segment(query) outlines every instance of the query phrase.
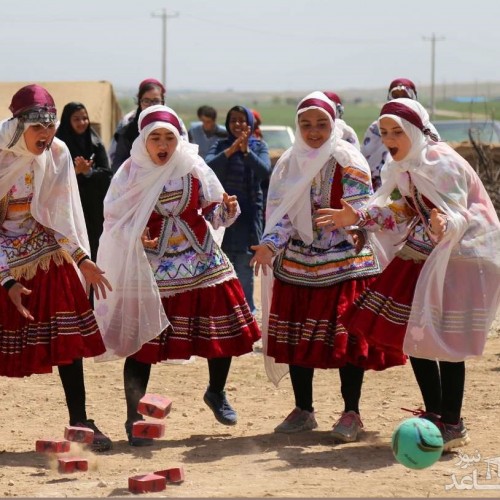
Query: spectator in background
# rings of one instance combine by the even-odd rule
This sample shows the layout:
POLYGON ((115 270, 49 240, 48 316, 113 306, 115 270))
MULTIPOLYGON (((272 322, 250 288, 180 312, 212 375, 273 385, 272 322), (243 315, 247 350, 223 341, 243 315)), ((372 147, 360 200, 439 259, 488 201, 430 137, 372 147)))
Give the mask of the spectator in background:
POLYGON ((324 93, 330 100, 334 102, 336 109, 335 130, 340 132, 339 135, 340 138, 352 144, 360 151, 360 145, 359 140, 356 133, 353 128, 346 123, 342 118, 344 111, 344 107, 342 102, 340 98, 336 93, 329 91, 325 91, 324 93))
MULTIPOLYGON (((124 161, 130 157, 130 152, 133 141, 139 136, 138 125, 138 118, 142 110, 152 105, 165 104, 165 99, 166 89, 157 79, 150 78, 142 81, 139 86, 137 97, 138 105, 133 118, 127 125, 115 132, 114 138, 116 142, 116 149, 114 152, 112 162, 112 170, 114 174, 124 161)), ((181 120, 182 132, 183 138, 187 138, 187 132, 184 125, 181 120)))
MULTIPOLYGON (((382 184, 381 173, 384 166, 391 161, 391 156, 388 150, 384 145, 381 138, 377 119, 368 128, 362 142, 361 151, 369 163, 371 171, 373 188, 375 192, 382 184)), ((390 83, 387 96, 387 101, 397 98, 409 98, 413 100, 417 100, 417 92, 415 84, 411 80, 404 78, 397 78, 390 83)), ((430 128, 439 140, 439 135, 434 126, 430 124, 430 128)))
POLYGON ((227 137, 227 131, 221 126, 216 123, 217 117, 217 112, 213 107, 206 105, 201 105, 197 111, 197 115, 201 123, 193 126, 189 129, 188 134, 189 142, 197 144, 199 147, 198 153, 204 160, 212 145, 220 139, 227 137))
POLYGON ((56 136, 64 142, 68 147, 74 164, 83 211, 89 239, 92 261, 96 260, 99 240, 103 226, 103 201, 110 183, 112 174, 106 150, 99 136, 91 126, 87 110, 83 104, 78 102, 70 102, 64 107, 56 136))
POLYGON ((222 245, 223 252, 229 257, 242 284, 244 292, 252 313, 256 312, 253 296, 254 286, 254 279, 253 270, 250 264, 253 254, 250 247, 258 244, 262 236, 263 226, 264 197, 262 187, 262 182, 270 178, 271 164, 267 145, 264 141, 256 139, 253 135, 254 127, 254 117, 250 109, 242 106, 234 106, 228 111, 225 124, 228 134, 228 138, 217 141, 212 147, 205 159, 207 163, 217 175, 225 190, 230 195, 236 195, 241 209, 241 214, 234 224, 226 228, 222 245))
POLYGON ((136 109, 133 109, 125 114, 118 123, 115 129, 108 151, 108 156, 110 160, 111 164, 113 163, 116 151, 117 143, 115 138, 117 133, 125 126, 129 124, 134 118, 136 113, 136 109))

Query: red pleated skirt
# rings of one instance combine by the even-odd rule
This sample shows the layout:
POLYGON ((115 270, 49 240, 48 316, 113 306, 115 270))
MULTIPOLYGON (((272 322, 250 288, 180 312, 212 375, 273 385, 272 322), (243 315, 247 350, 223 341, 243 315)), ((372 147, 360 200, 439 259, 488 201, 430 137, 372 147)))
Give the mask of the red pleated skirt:
MULTIPOLYGON (((267 354, 278 362, 312 368, 339 368, 349 362, 360 366, 360 344, 357 339, 351 337, 339 319, 354 301, 376 277, 362 279, 350 280, 328 287, 313 287, 288 284, 277 279, 274 281, 273 296, 269 321, 267 354)), ((383 369, 387 367, 382 355, 375 349, 368 349, 371 369, 383 369)))
POLYGON ((341 321, 350 334, 359 345, 357 352, 358 360, 353 360, 360 364, 370 365, 368 349, 375 348, 383 352, 389 363, 404 364, 407 358, 404 354, 402 348, 410 315, 412 302, 418 278, 425 261, 405 260, 396 256, 384 271, 358 298, 342 317, 341 321))
POLYGON ((134 359, 147 363, 155 363, 170 359, 188 359, 193 355, 210 359, 224 357, 239 356, 253 351, 253 345, 261 336, 259 327, 248 306, 239 280, 232 279, 213 286, 193 290, 162 299, 163 306, 171 325, 155 339, 143 345, 141 349, 133 355, 134 359))
POLYGON ((34 318, 34 322, 24 318, 13 304, 4 288, 0 286, 0 376, 23 377, 34 374, 51 373, 53 366, 69 364, 78 358, 95 356, 105 352, 105 347, 86 293, 72 263, 64 262, 58 265, 51 260, 48 270, 38 269, 34 277, 28 280, 22 278, 17 280, 31 291, 31 295, 23 295, 22 302, 34 318))

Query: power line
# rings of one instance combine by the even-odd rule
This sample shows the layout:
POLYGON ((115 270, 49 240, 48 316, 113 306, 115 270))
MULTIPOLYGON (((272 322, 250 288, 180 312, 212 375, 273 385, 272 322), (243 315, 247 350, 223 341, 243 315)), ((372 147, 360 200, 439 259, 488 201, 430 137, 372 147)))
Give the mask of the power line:
POLYGON ((178 11, 172 14, 168 14, 164 7, 161 14, 153 13, 150 15, 153 17, 162 19, 162 82, 166 89, 167 84, 166 81, 166 72, 167 50, 167 18, 174 18, 179 16, 178 11))
POLYGON ((423 41, 431 41, 431 87, 430 110, 430 117, 431 121, 433 120, 435 111, 435 46, 437 41, 442 41, 446 39, 443 37, 437 37, 433 32, 431 37, 423 37, 423 41))

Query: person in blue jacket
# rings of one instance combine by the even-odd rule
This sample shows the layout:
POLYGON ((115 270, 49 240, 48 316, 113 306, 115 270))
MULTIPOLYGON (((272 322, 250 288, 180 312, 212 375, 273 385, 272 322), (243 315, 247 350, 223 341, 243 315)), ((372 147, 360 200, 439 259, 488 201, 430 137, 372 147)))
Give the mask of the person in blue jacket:
POLYGON ((258 244, 262 236, 263 226, 264 196, 261 183, 269 179, 271 170, 271 163, 267 144, 262 140, 258 140, 252 136, 254 127, 254 117, 250 109, 242 106, 234 106, 228 111, 225 124, 228 132, 228 138, 217 141, 211 148, 205 160, 218 177, 226 192, 231 195, 236 195, 241 209, 241 215, 233 225, 225 230, 222 248, 225 254, 229 257, 242 284, 246 298, 251 310, 255 314, 256 310, 253 298, 254 284, 254 274, 250 263, 253 253, 250 247, 258 244))

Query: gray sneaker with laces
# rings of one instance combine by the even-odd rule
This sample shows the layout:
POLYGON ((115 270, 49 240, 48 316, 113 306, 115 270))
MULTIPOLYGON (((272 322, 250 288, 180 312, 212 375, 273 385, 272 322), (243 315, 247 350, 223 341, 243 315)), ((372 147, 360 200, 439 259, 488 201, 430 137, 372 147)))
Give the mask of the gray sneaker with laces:
POLYGON ((359 433, 363 427, 363 424, 358 413, 352 410, 347 412, 343 412, 339 420, 335 423, 331 432, 331 436, 338 441, 347 443, 356 441, 359 433))
POLYGON ((464 446, 470 442, 470 438, 462 418, 458 424, 449 424, 441 422, 439 426, 443 439, 444 444, 443 449, 444 452, 449 452, 451 449, 464 446))
POLYGON ((310 412, 296 407, 286 418, 285 420, 274 429, 274 433, 294 433, 316 429, 318 425, 316 421, 314 412, 310 412))

